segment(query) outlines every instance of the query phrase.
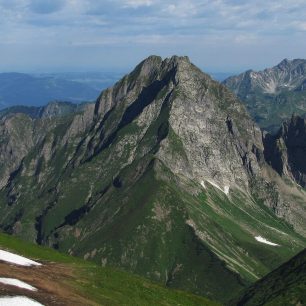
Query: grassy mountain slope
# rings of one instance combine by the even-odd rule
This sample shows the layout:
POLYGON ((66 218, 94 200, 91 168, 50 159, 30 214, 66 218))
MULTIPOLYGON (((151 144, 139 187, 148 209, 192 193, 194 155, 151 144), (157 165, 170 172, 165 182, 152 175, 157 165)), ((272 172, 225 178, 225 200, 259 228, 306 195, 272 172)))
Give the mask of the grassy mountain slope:
POLYGON ((91 262, 83 260, 62 254, 50 249, 26 243, 11 236, 0 234, 0 248, 40 261, 43 265, 39 267, 21 267, 9 265, 4 262, 0 262, 1 271, 0 276, 20 279, 38 288, 38 292, 31 292, 13 287, 5 286, 0 284, 0 295, 26 295, 46 305, 91 305, 217 305, 217 304, 202 297, 200 297, 181 291, 168 289, 162 286, 135 275, 111 268, 102 268, 91 262))
POLYGON ((306 305, 306 252, 305 250, 300 253, 253 285, 238 299, 232 302, 233 305, 306 305))

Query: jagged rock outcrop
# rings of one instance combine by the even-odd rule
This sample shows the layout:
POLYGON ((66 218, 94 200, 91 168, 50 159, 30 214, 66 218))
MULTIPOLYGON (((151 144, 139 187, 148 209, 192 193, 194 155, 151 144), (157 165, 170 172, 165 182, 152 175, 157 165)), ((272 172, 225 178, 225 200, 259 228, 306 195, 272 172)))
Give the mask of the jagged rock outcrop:
POLYGON ((151 122, 157 119, 163 108, 165 112, 165 132, 176 135, 182 142, 183 149, 186 153, 183 160, 177 160, 174 164, 170 152, 169 136, 162 140, 160 149, 157 155, 174 173, 184 175, 199 182, 213 181, 227 190, 231 186, 238 186, 247 190, 250 175, 261 172, 255 152, 263 150, 260 130, 250 119, 241 103, 227 90, 191 64, 187 57, 174 57, 163 61, 160 57, 152 56, 137 66, 131 74, 125 77, 113 87, 103 92, 96 104, 95 113, 96 119, 94 136, 85 138, 88 144, 86 153, 88 158, 111 143, 119 130, 134 120, 142 132, 139 137, 143 137, 151 122), (107 131, 103 123, 116 110, 116 116, 111 123, 111 127, 107 126, 107 131))
POLYGON ((33 124, 32 119, 22 114, 19 114, 14 116, 9 115, 5 117, 0 120, 0 188, 2 188, 6 185, 11 174, 18 169, 23 158, 26 156, 33 145, 33 124))
POLYGON ((275 67, 269 68, 258 72, 250 70, 236 76, 230 77, 222 83, 230 89, 244 102, 254 120, 262 127, 272 132, 276 132, 283 121, 290 118, 293 112, 301 115, 305 113, 306 101, 305 85, 306 79, 306 60, 300 59, 289 60, 285 59, 275 67))
POLYGON ((188 58, 180 59, 176 72, 176 84, 171 101, 169 116, 169 128, 181 141, 185 154, 184 159, 173 163, 171 153, 171 141, 168 137, 162 142, 161 149, 158 155, 173 172, 180 175, 184 175, 199 182, 211 181, 216 183, 225 191, 238 187, 247 191, 249 188, 248 183, 251 176, 260 173, 259 161, 252 149, 262 150, 261 133, 258 127, 251 121, 244 108, 228 90, 221 86, 190 63, 188 58))
MULTIPOLYGON (((95 105, 88 105, 82 112, 56 118, 50 116, 34 120, 37 127, 49 123, 48 131, 23 159, 19 170, 0 193, 0 208, 4 213, 0 218, 0 227, 4 230, 36 242, 107 265, 118 266, 143 275, 172 287, 182 288, 224 301, 247 284, 268 272, 302 248, 306 240, 290 226, 304 220, 301 216, 298 222, 295 213, 291 215, 290 197, 283 199, 283 191, 279 186, 286 183, 278 176, 279 181, 273 181, 274 171, 265 161, 261 130, 252 121, 241 103, 226 87, 214 81, 191 63, 187 57, 174 57, 165 59, 155 56, 151 56, 138 65, 134 71, 100 95, 95 105), (264 246, 258 238, 263 236, 282 248, 264 246), (12 199, 8 206, 8 196, 12 199)), ((305 199, 304 191, 299 191, 301 199, 305 199)))
MULTIPOLYGON (((8 109, 2 111, 2 117, 0 114, 0 135, 1 139, 0 146, 0 188, 2 188, 8 183, 10 176, 14 174, 17 170, 22 168, 21 165, 23 160, 34 146, 42 146, 41 150, 47 161, 51 157, 52 145, 52 141, 46 141, 48 133, 56 127, 63 125, 63 121, 61 117, 65 117, 64 121, 68 123, 66 131, 61 140, 62 147, 73 137, 84 132, 92 122, 94 107, 92 103, 78 105, 67 102, 52 102, 43 107, 25 107, 19 106, 8 109), (66 116, 76 114, 69 120, 66 116)), ((40 163, 37 155, 37 160, 36 164, 40 163)))
POLYGON ((297 116, 292 116, 291 120, 284 122, 278 133, 274 136, 266 135, 265 139, 266 147, 265 151, 266 159, 280 175, 289 177, 303 187, 306 187, 306 163, 305 159, 306 153, 306 120, 297 116))

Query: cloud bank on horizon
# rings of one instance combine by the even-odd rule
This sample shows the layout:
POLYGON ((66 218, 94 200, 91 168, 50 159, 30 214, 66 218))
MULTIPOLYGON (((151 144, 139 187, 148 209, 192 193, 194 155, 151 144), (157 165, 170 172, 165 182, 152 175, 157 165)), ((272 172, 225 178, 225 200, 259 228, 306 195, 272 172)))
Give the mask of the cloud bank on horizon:
POLYGON ((147 55, 158 54, 165 56, 176 54, 189 55, 195 63, 210 70, 235 71, 246 68, 256 68, 278 63, 282 58, 305 57, 306 45, 306 2, 302 0, 291 1, 287 0, 256 0, 252 1, 242 0, 99 0, 0 0, 0 53, 1 59, 0 70, 33 69, 65 70, 70 69, 97 70, 103 68, 130 68, 147 55))

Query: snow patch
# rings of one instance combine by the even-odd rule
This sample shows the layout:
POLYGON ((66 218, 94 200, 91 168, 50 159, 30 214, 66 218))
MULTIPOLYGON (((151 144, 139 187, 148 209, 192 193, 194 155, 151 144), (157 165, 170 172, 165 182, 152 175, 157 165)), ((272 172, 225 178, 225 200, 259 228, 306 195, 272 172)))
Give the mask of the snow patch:
POLYGON ((228 186, 224 186, 226 187, 222 188, 217 184, 210 180, 207 180, 209 183, 221 191, 227 195, 229 194, 230 187, 228 186))
POLYGON ((17 296, 13 297, 7 296, 5 297, 0 297, 0 306, 22 306, 42 306, 44 305, 29 298, 22 296, 17 296))
POLYGON ((37 262, 31 260, 22 256, 17 255, 6 251, 0 250, 0 261, 5 261, 14 264, 24 266, 40 266, 41 264, 37 262))
POLYGON ((210 180, 207 180, 209 183, 215 187, 223 192, 225 191, 217 184, 210 180))
POLYGON ((260 236, 256 236, 255 239, 260 242, 266 244, 273 246, 278 246, 280 245, 272 242, 271 242, 264 238, 260 236))
POLYGON ((33 291, 37 291, 37 288, 34 287, 24 282, 17 279, 9 278, 0 278, 0 283, 7 285, 18 287, 20 288, 29 290, 33 291))
POLYGON ((201 181, 200 183, 205 190, 206 188, 204 181, 201 181))

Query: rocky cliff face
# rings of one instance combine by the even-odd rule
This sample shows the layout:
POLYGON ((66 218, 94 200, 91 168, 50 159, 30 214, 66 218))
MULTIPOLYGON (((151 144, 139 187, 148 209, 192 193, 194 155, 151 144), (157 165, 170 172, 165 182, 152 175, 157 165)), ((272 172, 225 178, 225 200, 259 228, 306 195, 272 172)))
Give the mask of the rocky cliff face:
POLYGON ((306 124, 305 120, 297 116, 292 116, 291 120, 284 122, 277 135, 274 136, 266 135, 266 158, 277 172, 281 175, 289 177, 303 187, 306 187, 306 164, 305 160, 306 146, 306 124))
POLYGON ((85 131, 86 127, 92 122, 94 105, 90 104, 77 105, 67 102, 50 102, 47 106, 41 107, 15 107, 4 110, 0 116, 0 131, 1 135, 0 152, 0 188, 3 188, 8 183, 10 176, 15 174, 22 165, 22 161, 33 148, 41 146, 45 141, 48 133, 56 127, 62 125, 64 120, 69 122, 68 116, 78 112, 79 114, 74 115, 70 126, 66 133, 66 140, 75 134, 85 131), (65 116, 65 119, 60 118, 65 116))
POLYGON ((1 119, 0 124, 0 133, 1 137, 0 148, 0 162, 1 166, 0 175, 0 187, 2 188, 6 185, 10 175, 14 173, 18 168, 24 156, 26 156, 33 145, 33 132, 32 130, 33 126, 32 119, 22 114, 19 114, 15 116, 7 116, 1 119))
POLYGON ((250 119, 241 103, 227 90, 191 64, 188 58, 173 57, 164 61, 160 58, 153 56, 141 63, 135 70, 112 88, 103 92, 96 105, 95 114, 97 122, 95 135, 89 140, 90 148, 86 153, 92 155, 99 151, 99 147, 107 145, 119 130, 134 120, 142 132, 138 137, 143 137, 153 121, 157 120, 160 115, 165 117, 160 132, 164 129, 159 149, 156 155, 161 160, 176 174, 180 174, 203 184, 208 180, 223 187, 220 188, 228 192, 230 185, 248 190, 248 182, 251 175, 260 171, 256 153, 263 150, 260 130, 250 119), (171 137, 167 135, 175 135, 181 142, 184 157, 173 162, 171 137), (104 130, 103 121, 114 111, 121 111, 122 117, 117 113, 117 122, 113 121, 114 129, 104 130))
POLYGON ((249 181, 251 176, 260 172, 259 161, 256 155, 256 151, 262 151, 261 132, 250 119, 244 108, 230 92, 192 65, 188 59, 182 59, 177 66, 176 77, 176 85, 171 97, 171 108, 169 114, 169 129, 181 140, 185 155, 180 159, 173 163, 171 152, 171 138, 166 138, 162 143, 158 156, 175 174, 183 175, 204 185, 208 182, 217 184, 226 193, 230 192, 231 188, 240 188, 246 191, 249 190, 249 181))
POLYGON ((250 70, 237 76, 230 77, 223 82, 230 89, 245 103, 253 118, 263 127, 271 131, 275 131, 284 119, 289 119, 294 111, 296 114, 304 114, 306 107, 305 92, 306 70, 306 61, 301 59, 289 60, 285 59, 275 67, 269 68, 258 72, 250 70))
MULTIPOLYGON (((0 208, 4 213, 0 218, 0 225, 3 230, 42 244, 107 265, 118 266, 143 275, 172 287, 177 287, 213 297, 223 301, 300 250, 306 242, 301 225, 305 216, 292 208, 292 197, 283 197, 292 186, 288 186, 264 160, 264 149, 261 132, 248 115, 244 107, 230 91, 199 70, 185 57, 173 57, 165 60, 156 56, 151 56, 136 67, 134 71, 100 95, 95 105, 88 105, 82 112, 56 118, 49 116, 33 120, 36 126, 49 126, 41 140, 34 143, 22 159, 17 170, 0 192, 0 208), (280 247, 264 245, 258 237, 264 237, 280 247)), ((306 198, 304 190, 297 190, 294 196, 302 201, 306 198)))

